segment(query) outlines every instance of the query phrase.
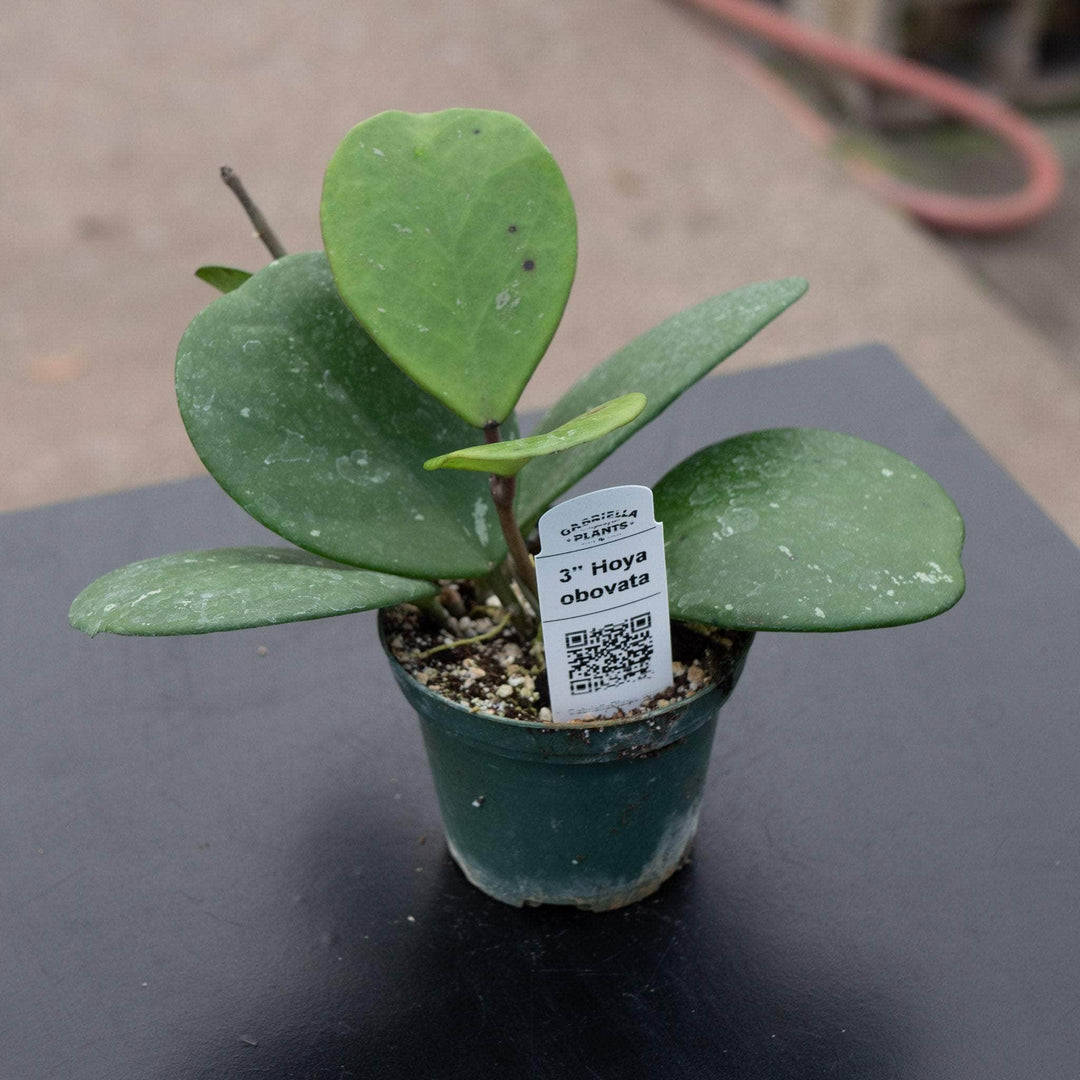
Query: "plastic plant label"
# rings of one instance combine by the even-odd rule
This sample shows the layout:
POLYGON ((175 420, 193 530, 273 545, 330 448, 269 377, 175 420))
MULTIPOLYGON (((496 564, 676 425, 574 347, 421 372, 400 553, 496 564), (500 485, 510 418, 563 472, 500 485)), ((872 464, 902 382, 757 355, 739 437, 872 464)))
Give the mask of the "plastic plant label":
POLYGON ((557 723, 599 718, 638 707, 644 700, 672 685, 670 627, 662 524, 654 519, 652 492, 647 487, 633 485, 608 488, 570 499, 548 510, 538 522, 541 551, 535 561, 553 718, 557 723))

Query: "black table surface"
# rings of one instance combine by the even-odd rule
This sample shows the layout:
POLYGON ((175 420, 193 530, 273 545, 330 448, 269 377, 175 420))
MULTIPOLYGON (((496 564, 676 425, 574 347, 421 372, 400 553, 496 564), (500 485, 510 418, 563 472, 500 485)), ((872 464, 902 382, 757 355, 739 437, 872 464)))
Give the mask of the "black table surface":
POLYGON ((968 522, 968 595, 943 618, 910 627, 845 635, 760 635, 720 726, 694 860, 654 897, 615 914, 503 907, 468 886, 447 857, 417 728, 380 657, 372 614, 239 633, 156 640, 84 637, 66 627, 68 602, 94 576, 124 562, 174 550, 265 541, 268 536, 206 478, 0 517, 3 645, 0 663, 0 1075, 7 1080, 248 1078, 746 1078, 1077 1079, 1080 1061, 1080 554, 885 348, 870 347, 704 382, 616 454, 588 483, 651 482, 698 446, 756 426, 828 426, 880 441, 923 465, 953 494, 968 522))

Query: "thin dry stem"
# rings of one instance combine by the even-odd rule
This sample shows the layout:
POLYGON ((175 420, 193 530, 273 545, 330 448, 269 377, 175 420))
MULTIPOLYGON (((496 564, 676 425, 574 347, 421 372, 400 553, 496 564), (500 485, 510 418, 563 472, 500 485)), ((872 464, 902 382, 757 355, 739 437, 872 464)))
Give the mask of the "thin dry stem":
POLYGON ((230 166, 222 166, 220 172, 222 180, 233 192, 247 214, 256 231, 256 235, 265 245, 275 260, 284 256, 286 251, 259 209, 251 199, 239 177, 230 166))

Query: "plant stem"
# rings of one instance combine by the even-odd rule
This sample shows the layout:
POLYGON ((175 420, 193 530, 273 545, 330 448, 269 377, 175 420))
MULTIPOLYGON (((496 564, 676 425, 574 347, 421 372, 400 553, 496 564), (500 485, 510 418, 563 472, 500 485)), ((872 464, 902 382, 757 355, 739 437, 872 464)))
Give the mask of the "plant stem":
POLYGON ((454 632, 450 622, 450 616, 440 601, 439 597, 430 597, 415 601, 415 605, 432 619, 440 628, 452 633, 454 632))
POLYGON ((464 617, 467 612, 457 588, 450 582, 443 585, 439 598, 440 601, 447 611, 456 618, 464 617))
POLYGON ((258 237, 265 245, 275 261, 285 255, 286 251, 256 205, 252 201, 239 177, 230 166, 222 166, 220 172, 222 179, 238 199, 255 229, 258 237))
POLYGON ((499 599, 505 610, 510 612, 512 623, 524 640, 530 640, 534 637, 537 629, 534 619, 522 606, 511 585, 502 566, 495 568, 483 581, 499 599))
MULTIPOLYGON (((537 582, 534 566, 513 511, 513 504, 517 478, 490 474, 489 486, 500 524, 515 571, 523 585, 534 598, 537 592, 537 582)), ((491 420, 484 428, 486 442, 490 444, 501 441, 500 423, 491 420)))
POLYGON ((537 590, 537 583, 535 571, 530 555, 513 512, 513 503, 515 487, 515 478, 492 475, 490 485, 501 528, 506 539, 515 571, 530 594, 535 597, 537 590))

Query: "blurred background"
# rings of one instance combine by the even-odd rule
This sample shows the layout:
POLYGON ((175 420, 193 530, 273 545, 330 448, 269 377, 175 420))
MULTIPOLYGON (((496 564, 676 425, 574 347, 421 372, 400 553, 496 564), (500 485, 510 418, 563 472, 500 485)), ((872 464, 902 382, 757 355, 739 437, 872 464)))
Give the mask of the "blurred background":
POLYGON ((1013 102, 1053 147, 1066 173, 1062 197, 1032 224, 996 235, 960 236, 921 223, 858 183, 849 166, 855 159, 916 185, 983 195, 1015 190, 1025 182, 1016 158, 995 139, 943 117, 933 106, 777 50, 700 7, 663 0, 435 0, 174 1, 154 6, 132 0, 8 0, 0 14, 0 168, 0 511, 194 475, 202 468, 187 442, 171 391, 176 342, 190 318, 216 294, 191 273, 204 262, 256 269, 268 258, 217 172, 234 166, 290 251, 317 249, 321 170, 349 127, 384 108, 429 111, 466 104, 520 114, 553 150, 578 205, 580 254, 577 281, 562 325, 522 404, 538 408, 554 400, 581 372, 654 323, 699 299, 749 282, 800 273, 812 282, 808 296, 724 366, 728 370, 777 363, 871 341, 885 342, 1076 541, 1080 535, 1080 0, 791 0, 784 10, 805 26, 929 64, 1013 102))

